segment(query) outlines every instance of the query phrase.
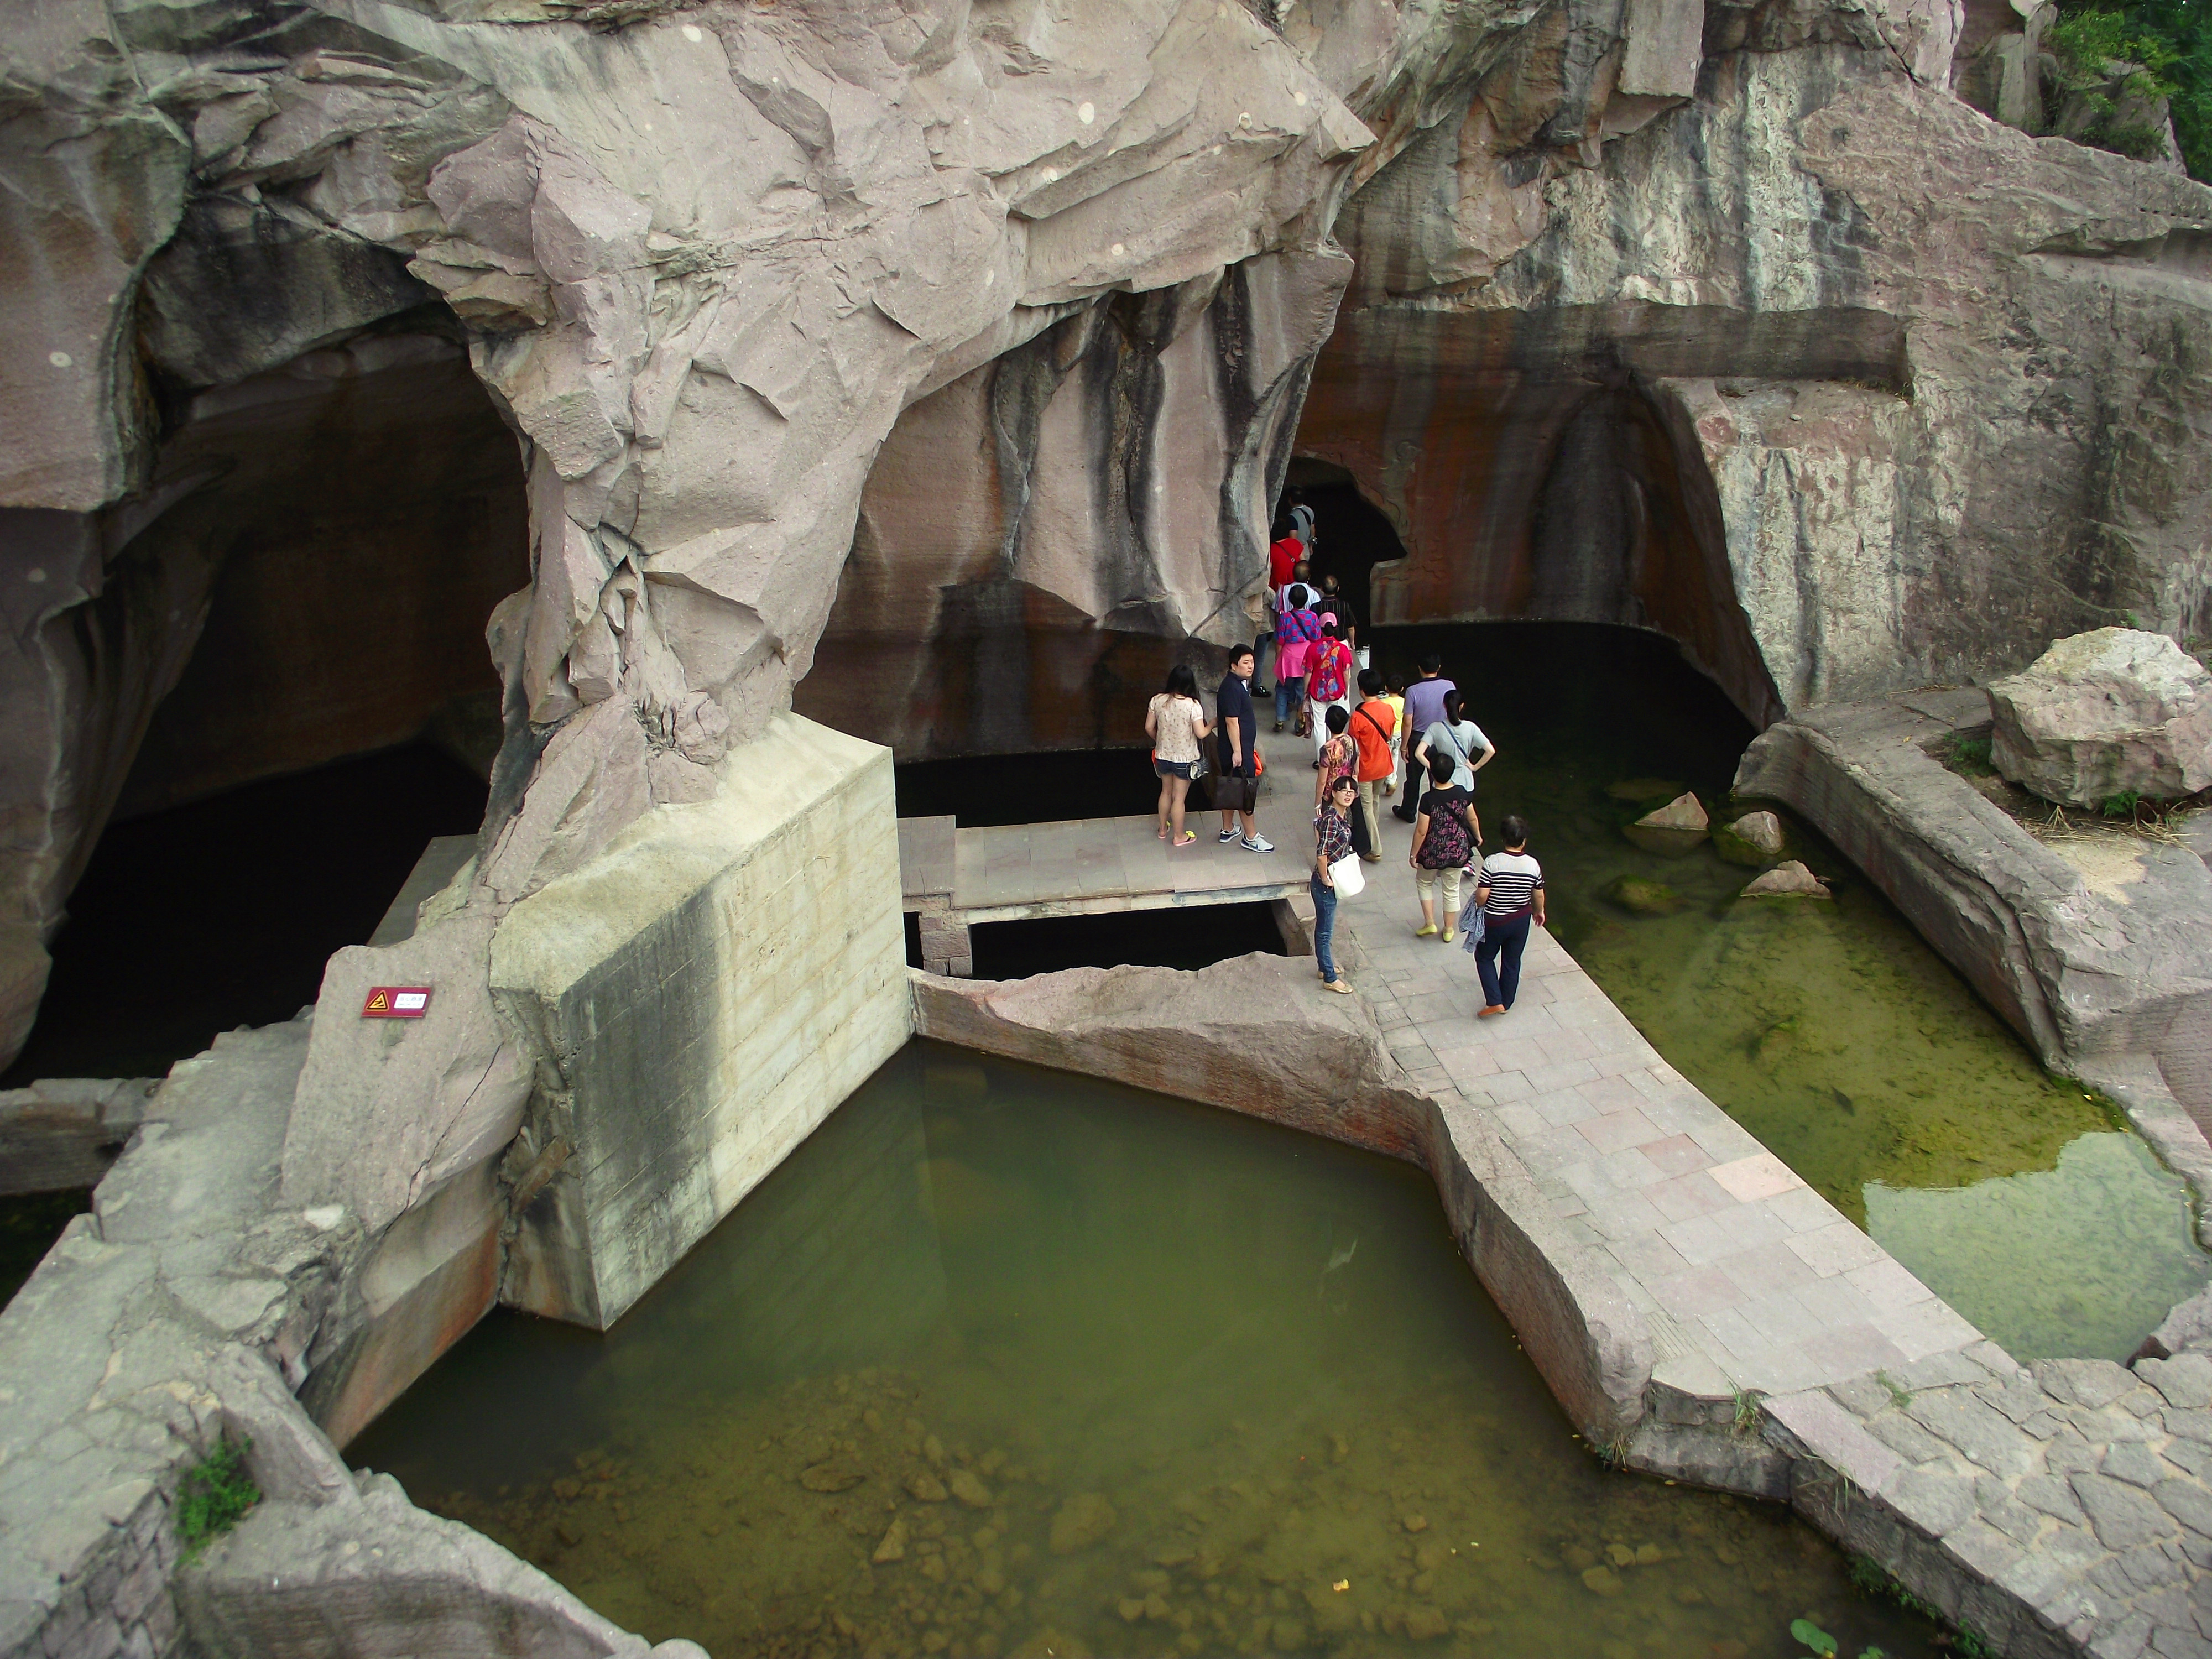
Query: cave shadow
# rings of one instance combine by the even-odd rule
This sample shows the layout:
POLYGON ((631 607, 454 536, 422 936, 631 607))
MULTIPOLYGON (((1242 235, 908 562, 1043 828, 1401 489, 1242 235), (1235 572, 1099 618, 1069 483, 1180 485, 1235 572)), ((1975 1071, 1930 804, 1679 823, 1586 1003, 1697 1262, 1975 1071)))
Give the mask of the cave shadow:
POLYGON ((75 847, 66 913, 47 945, 53 964, 36 1024, 0 1086, 45 1077, 160 1075, 229 1028, 288 1020, 316 998, 330 953, 366 941, 431 837, 478 831, 501 732, 501 685, 483 634, 494 605, 530 580, 528 514, 520 450, 447 322, 412 314, 215 392, 160 386, 169 421, 148 496, 163 509, 117 508, 136 526, 107 562, 103 591, 55 623, 92 687, 61 729, 79 793, 61 802, 98 834, 75 847))
POLYGON ((1373 627, 1371 573, 1377 564, 1403 560, 1407 551, 1390 519, 1363 492, 1351 470, 1306 456, 1292 457, 1279 511, 1286 511, 1292 500, 1302 500, 1315 514, 1315 544, 1310 557, 1311 574, 1317 579, 1334 574, 1360 623, 1362 642, 1370 642, 1373 627))

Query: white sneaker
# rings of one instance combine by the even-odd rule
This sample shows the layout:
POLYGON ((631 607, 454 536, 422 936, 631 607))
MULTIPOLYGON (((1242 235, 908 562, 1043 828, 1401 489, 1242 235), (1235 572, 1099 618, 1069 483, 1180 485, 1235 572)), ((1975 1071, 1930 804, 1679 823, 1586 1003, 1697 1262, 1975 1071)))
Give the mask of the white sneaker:
POLYGON ((1275 850, 1273 843, 1263 836, 1256 836, 1243 839, 1241 844, 1245 850, 1255 853, 1267 853, 1275 850))
POLYGON ((1233 829, 1220 831, 1218 836, 1219 844, 1227 845, 1239 839, 1239 832, 1233 829))

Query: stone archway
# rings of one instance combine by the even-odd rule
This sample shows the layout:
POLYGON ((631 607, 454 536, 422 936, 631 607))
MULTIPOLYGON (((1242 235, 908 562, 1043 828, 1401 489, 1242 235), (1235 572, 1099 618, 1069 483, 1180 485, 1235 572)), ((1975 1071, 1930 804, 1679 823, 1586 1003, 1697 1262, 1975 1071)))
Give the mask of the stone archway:
POLYGON ((1657 630, 1676 639, 1757 725, 1778 718, 1784 707, 1735 590, 1717 495, 1687 406, 1674 381, 1624 367, 1609 341, 1526 342, 1498 313, 1419 313, 1378 319, 1353 311, 1321 356, 1297 439, 1304 469, 1352 478, 1403 541, 1404 557, 1374 567, 1370 611, 1373 624, 1517 619, 1604 623, 1657 630))

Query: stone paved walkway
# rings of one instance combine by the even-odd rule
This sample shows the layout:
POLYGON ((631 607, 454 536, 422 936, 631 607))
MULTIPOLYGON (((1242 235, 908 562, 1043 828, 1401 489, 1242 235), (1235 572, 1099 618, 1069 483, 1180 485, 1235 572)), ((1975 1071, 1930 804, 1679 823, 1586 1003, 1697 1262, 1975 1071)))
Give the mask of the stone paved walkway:
MULTIPOLYGON (((1370 1003, 1393 1051, 1427 1093, 1485 1109, 1573 1232, 1609 1261, 1624 1294, 1644 1314, 1653 1334, 1656 1379, 1691 1394, 1788 1393, 1979 1343, 1981 1335, 1666 1062, 1547 931, 1533 932, 1517 1003, 1509 1015, 1483 1021, 1475 958, 1457 945, 1413 937, 1419 910, 1406 857, 1412 830, 1386 816, 1382 862, 1367 866, 1368 889, 1339 908, 1340 966, 1370 1003)), ((1285 799, 1267 812, 1277 842, 1294 846, 1285 799)))

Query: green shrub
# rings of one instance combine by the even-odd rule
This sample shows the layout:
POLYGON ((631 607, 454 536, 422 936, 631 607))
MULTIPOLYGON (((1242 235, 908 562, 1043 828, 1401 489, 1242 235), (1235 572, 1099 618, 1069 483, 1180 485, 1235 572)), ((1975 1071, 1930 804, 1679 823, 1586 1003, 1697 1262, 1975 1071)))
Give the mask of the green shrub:
POLYGON ((262 1494, 244 1466, 251 1442, 232 1440, 226 1435, 200 1463, 185 1473, 179 1485, 175 1513, 177 1535, 188 1558, 198 1554, 210 1541, 231 1529, 259 1500, 262 1494))
MULTIPOLYGON (((2107 78, 2106 64, 2118 61, 2142 66, 2124 87, 2130 94, 2166 98, 2178 144, 2191 177, 2212 179, 2212 9, 2203 0, 2138 0, 2116 6, 2111 0, 2094 0, 2094 3, 2063 5, 2059 18, 2044 34, 2043 44, 2058 66, 2061 95, 2100 86, 2107 78)), ((2101 96, 2092 101, 2105 106, 2081 137, 2083 142, 2140 159, 2156 155, 2161 136, 2146 125, 2116 124, 2112 99, 2101 96)))
POLYGON ((2142 799, 2139 792, 2130 790, 2121 792, 2106 799, 2102 804, 2101 810, 2104 817, 2112 819, 2134 819, 2142 799))

